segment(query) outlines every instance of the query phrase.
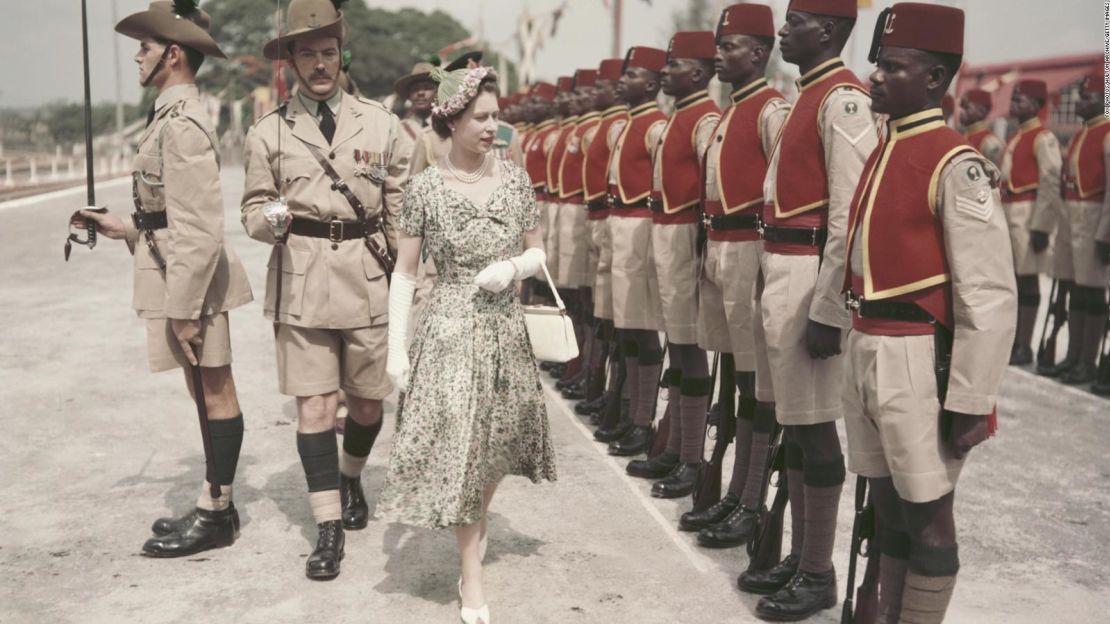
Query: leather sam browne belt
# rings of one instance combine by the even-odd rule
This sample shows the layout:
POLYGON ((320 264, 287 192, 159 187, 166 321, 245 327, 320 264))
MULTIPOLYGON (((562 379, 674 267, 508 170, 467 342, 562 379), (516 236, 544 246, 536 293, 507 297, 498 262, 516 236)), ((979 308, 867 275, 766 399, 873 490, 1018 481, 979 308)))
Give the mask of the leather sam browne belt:
POLYGON ((293 217, 290 227, 290 233, 301 236, 326 239, 335 242, 339 242, 363 238, 379 231, 376 222, 346 221, 335 219, 328 221, 320 221, 299 217, 293 217))
POLYGON ((714 231, 749 230, 757 230, 759 223, 758 215, 750 213, 746 214, 722 215, 703 215, 703 221, 707 228, 714 231))
POLYGON ((164 229, 168 227, 167 213, 163 211, 153 212, 137 211, 131 214, 132 221, 136 229, 150 231, 164 229))
POLYGON ((845 304, 847 309, 854 312, 862 318, 869 318, 899 321, 927 323, 935 323, 933 316, 914 303, 888 300, 870 301, 864 299, 852 291, 848 291, 845 296, 845 304))

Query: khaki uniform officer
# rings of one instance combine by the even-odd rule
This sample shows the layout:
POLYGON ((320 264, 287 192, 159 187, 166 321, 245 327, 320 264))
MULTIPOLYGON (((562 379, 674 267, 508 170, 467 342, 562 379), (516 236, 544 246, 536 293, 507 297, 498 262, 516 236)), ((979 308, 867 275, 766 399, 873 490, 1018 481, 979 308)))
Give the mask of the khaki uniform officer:
POLYGON ((359 479, 381 424, 381 400, 393 390, 385 374, 388 275, 382 252, 395 247, 395 217, 399 209, 413 145, 396 116, 374 101, 349 96, 334 85, 336 53, 342 42, 342 18, 327 0, 293 0, 288 7, 286 35, 268 42, 263 52, 270 59, 291 58, 300 90, 291 100, 260 120, 248 133, 245 150, 246 181, 241 218, 250 237, 275 246, 269 264, 265 314, 275 322, 280 393, 297 397, 298 413, 297 443, 319 532, 317 547, 305 565, 309 578, 325 579, 337 576, 344 545, 343 528, 364 528, 368 514, 359 479), (346 393, 349 409, 341 457, 333 429, 338 389, 346 393), (366 218, 361 218, 344 189, 360 204, 366 218), (334 183, 320 160, 343 180, 334 183))
POLYGON ((967 452, 987 437, 1014 330, 1016 299, 1006 221, 997 187, 998 171, 957 132, 947 127, 938 104, 960 67, 963 50, 964 13, 957 8, 901 2, 881 13, 870 59, 879 67, 871 76, 873 109, 891 119, 883 141, 869 158, 851 206, 845 291, 854 314, 847 347, 845 414, 850 469, 868 478, 880 528, 880 622, 942 623, 960 567, 953 509, 954 491, 967 452))
MULTIPOLYGON (((98 230, 111 239, 124 239, 134 256, 133 308, 146 323, 149 364, 154 372, 199 365, 212 449, 208 474, 219 483, 217 497, 207 480, 194 510, 182 517, 157 519, 152 528, 155 535, 142 546, 146 556, 177 557, 232 544, 239 535, 239 518, 230 496, 243 434, 243 423, 232 374, 228 311, 252 301, 252 294, 242 263, 224 241, 224 207, 220 184, 218 143, 209 116, 199 101, 194 76, 206 57, 226 58, 208 32, 209 16, 197 8, 179 13, 170 2, 152 2, 148 10, 128 16, 116 25, 117 32, 142 42, 136 56, 142 85, 157 88, 159 93, 140 139, 133 165, 133 185, 136 212, 127 220, 83 210, 74 221, 95 220, 98 230)), ((185 376, 190 392, 195 392, 190 371, 185 376)))
POLYGON ((1008 143, 1002 165, 1003 185, 1002 197, 1008 222, 1018 285, 1018 325, 1010 364, 1018 365, 1031 363, 1033 358, 1031 343, 1040 300, 1039 275, 1049 271, 1051 256, 1049 238, 1056 226, 1060 208, 1060 178, 1062 163, 1059 142, 1053 133, 1043 125, 1038 115, 1047 102, 1047 87, 1042 80, 1022 80, 1015 85, 1011 105, 1011 113, 1021 124, 1017 133, 1008 143))

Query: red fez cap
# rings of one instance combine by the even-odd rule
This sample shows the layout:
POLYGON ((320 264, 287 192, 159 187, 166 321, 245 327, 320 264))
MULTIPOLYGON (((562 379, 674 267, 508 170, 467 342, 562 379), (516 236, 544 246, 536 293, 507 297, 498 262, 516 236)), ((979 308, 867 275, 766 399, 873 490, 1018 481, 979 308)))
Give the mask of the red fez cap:
POLYGON ((1099 66, 1084 78, 1081 84, 1081 89, 1091 92, 1097 93, 1101 95, 1105 92, 1105 74, 1103 68, 1099 66))
POLYGON ((530 88, 530 95, 547 100, 552 100, 555 98, 557 91, 557 87, 551 83, 545 82, 537 82, 530 88))
POLYGON ((743 35, 773 38, 777 35, 774 27, 772 10, 769 6, 758 4, 745 4, 733 4, 723 10, 717 27, 716 36, 720 37, 730 35, 743 35))
POLYGON ((964 21, 964 12, 958 8, 913 2, 903 2, 881 12, 877 21, 869 57, 872 62, 877 62, 879 48, 886 46, 908 48, 946 54, 963 55, 964 21))
POLYGON ((787 11, 796 11, 819 15, 850 18, 854 19, 858 16, 857 0, 791 0, 787 11))
POLYGON ((603 80, 616 81, 620 79, 624 63, 623 59, 606 59, 601 62, 599 66, 597 80, 603 80))
POLYGON ((1017 82, 1014 88, 1014 93, 1038 98, 1047 103, 1048 99, 1047 94, 1047 85, 1043 80, 1031 79, 1024 79, 1017 82))
POLYGON ((638 46, 629 49, 625 61, 625 68, 633 67, 645 69, 654 72, 660 72, 666 64, 666 52, 657 48, 638 46))
POLYGON ((963 95, 963 100, 964 99, 971 103, 984 107, 989 115, 993 107, 993 98, 991 93, 982 89, 975 88, 968 91, 963 95))
POLYGON ((565 77, 559 77, 557 81, 557 89, 559 93, 567 93, 572 91, 573 87, 574 79, 571 77, 565 77))
POLYGON ((591 69, 580 69, 575 72, 574 81, 574 88, 585 87, 589 87, 594 86, 598 74, 597 70, 591 69))
POLYGON ((707 31, 685 31, 675 33, 671 40, 668 52, 668 58, 682 58, 712 60, 716 57, 716 40, 713 32, 707 31))
POLYGON ((511 95, 509 99, 511 105, 516 105, 520 104, 526 94, 518 92, 511 95))

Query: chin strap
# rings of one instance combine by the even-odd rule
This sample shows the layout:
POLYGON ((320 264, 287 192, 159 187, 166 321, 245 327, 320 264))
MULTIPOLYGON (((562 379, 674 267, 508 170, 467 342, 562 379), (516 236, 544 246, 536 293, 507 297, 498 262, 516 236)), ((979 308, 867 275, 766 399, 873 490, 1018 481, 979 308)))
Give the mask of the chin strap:
POLYGON ((165 48, 156 65, 145 80, 141 82, 141 87, 148 87, 156 75, 160 72, 164 65, 166 58, 171 47, 177 44, 170 43, 165 48))

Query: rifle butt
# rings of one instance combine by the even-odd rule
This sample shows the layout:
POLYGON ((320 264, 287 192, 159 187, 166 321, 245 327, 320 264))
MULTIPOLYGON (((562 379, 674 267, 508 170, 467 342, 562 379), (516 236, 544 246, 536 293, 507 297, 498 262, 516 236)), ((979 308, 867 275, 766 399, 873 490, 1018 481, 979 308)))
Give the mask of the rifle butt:
POLYGON ((665 413, 659 422, 653 438, 651 447, 648 456, 650 458, 654 458, 665 452, 671 427, 671 419, 669 413, 665 413))
POLYGON ((721 461, 711 461, 704 466, 699 485, 695 490, 693 512, 702 512, 718 502, 721 498, 722 472, 721 461))
POLYGON ((840 624, 853 624, 854 620, 853 607, 853 603, 851 599, 849 599, 844 602, 840 620, 840 624))

